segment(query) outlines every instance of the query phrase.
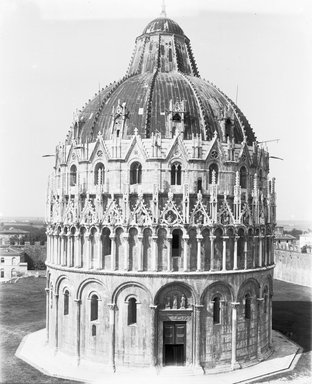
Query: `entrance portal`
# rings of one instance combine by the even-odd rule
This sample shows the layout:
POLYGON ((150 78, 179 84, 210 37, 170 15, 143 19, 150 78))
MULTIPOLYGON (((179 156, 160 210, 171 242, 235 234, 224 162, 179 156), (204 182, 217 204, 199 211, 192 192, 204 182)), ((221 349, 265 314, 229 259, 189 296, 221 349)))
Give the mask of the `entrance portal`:
POLYGON ((163 333, 163 352, 164 350, 163 361, 164 365, 185 365, 185 351, 186 329, 186 322, 164 322, 163 325, 164 332, 163 333))

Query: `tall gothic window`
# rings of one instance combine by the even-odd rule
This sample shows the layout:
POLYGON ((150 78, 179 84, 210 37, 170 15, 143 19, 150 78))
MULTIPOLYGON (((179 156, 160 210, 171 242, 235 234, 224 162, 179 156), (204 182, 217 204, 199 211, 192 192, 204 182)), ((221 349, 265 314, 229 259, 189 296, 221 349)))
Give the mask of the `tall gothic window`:
POLYGON ((70 168, 70 186, 75 186, 77 183, 77 169, 76 165, 73 164, 70 168))
POLYGON ((104 179, 104 165, 101 163, 97 163, 94 170, 94 185, 103 185, 105 180, 104 179))
POLYGON ((181 177, 182 169, 181 164, 177 163, 174 163, 171 167, 171 185, 181 185, 181 177))
POLYGON ((215 176, 215 181, 217 185, 218 181, 218 165, 216 163, 212 163, 209 167, 209 184, 212 184, 213 177, 213 173, 215 176))
POLYGON ((98 296, 94 294, 91 297, 91 321, 97 320, 98 318, 98 296))
POLYGON ((128 325, 136 324, 137 320, 137 302, 135 298, 130 298, 128 302, 128 325))
POLYGON ((131 185, 136 184, 141 184, 142 180, 142 166, 139 162, 135 162, 131 164, 130 171, 130 183, 131 185))
POLYGON ((221 316, 220 317, 221 312, 220 299, 220 297, 216 296, 213 300, 213 323, 216 324, 220 324, 221 316))
POLYGON ((67 290, 65 290, 64 295, 64 315, 68 315, 69 313, 69 291, 67 290))
POLYGON ((1 278, 4 278, 4 269, 1 269, 1 278))
POLYGON ((251 317, 251 299, 249 294, 248 294, 246 295, 245 296, 245 319, 250 319, 251 317))
POLYGON ((243 188, 247 188, 247 172, 245 166, 242 166, 240 169, 240 187, 243 188))
POLYGON ((172 256, 181 256, 181 236, 182 234, 180 230, 179 229, 175 229, 172 233, 172 256))

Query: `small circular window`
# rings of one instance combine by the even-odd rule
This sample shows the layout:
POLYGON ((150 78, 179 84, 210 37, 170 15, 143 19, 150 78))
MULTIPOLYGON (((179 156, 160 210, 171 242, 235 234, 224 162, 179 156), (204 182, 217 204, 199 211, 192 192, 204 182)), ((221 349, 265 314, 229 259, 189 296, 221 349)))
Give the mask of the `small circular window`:
POLYGON ((218 158, 218 154, 217 150, 213 150, 211 153, 211 158, 216 159, 218 158))

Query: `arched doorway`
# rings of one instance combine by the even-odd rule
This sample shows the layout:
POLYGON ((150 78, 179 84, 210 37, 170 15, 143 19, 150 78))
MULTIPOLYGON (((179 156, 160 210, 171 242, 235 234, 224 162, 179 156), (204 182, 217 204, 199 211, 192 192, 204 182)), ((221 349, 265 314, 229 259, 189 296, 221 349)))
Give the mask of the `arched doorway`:
POLYGON ((192 294, 189 288, 183 284, 179 283, 172 283, 162 288, 156 296, 157 312, 157 356, 158 364, 164 366, 180 366, 193 364, 193 350, 194 328, 193 324, 194 320, 193 305, 194 302, 192 294))

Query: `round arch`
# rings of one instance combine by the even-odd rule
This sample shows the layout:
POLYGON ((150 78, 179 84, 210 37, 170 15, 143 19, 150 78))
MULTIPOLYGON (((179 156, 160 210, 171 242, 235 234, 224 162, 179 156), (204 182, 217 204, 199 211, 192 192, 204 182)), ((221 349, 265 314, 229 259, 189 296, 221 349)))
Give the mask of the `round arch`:
POLYGON ((131 287, 137 287, 142 289, 146 292, 150 299, 151 304, 153 301, 152 295, 150 291, 147 288, 147 287, 140 283, 132 281, 133 282, 129 282, 123 283, 117 287, 114 291, 112 295, 111 303, 115 304, 117 303, 117 299, 120 293, 125 289, 131 287))

